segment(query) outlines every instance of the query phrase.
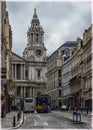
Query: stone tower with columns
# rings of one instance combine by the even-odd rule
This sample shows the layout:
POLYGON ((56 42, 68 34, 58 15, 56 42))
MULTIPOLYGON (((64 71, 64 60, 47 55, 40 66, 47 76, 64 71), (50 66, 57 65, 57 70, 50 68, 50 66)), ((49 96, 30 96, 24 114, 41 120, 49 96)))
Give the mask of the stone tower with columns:
POLYGON ((27 33, 27 46, 24 51, 23 53, 23 57, 27 59, 28 61, 41 62, 45 62, 46 56, 46 49, 44 45, 44 31, 41 25, 40 24, 36 11, 36 9, 34 9, 34 13, 31 23, 31 27, 28 28, 27 33))
POLYGON ((23 54, 24 59, 28 60, 27 61, 27 68, 28 74, 27 72, 28 76, 27 77, 30 82, 31 82, 31 86, 29 87, 33 88, 32 91, 33 91, 33 95, 31 96, 34 96, 38 94, 40 91, 40 93, 44 92, 44 90, 46 87, 46 75, 45 77, 46 69, 46 49, 44 45, 44 31, 41 25, 40 24, 36 10, 35 8, 34 10, 34 14, 31 22, 31 26, 28 28, 27 33, 27 46, 24 51, 23 54))

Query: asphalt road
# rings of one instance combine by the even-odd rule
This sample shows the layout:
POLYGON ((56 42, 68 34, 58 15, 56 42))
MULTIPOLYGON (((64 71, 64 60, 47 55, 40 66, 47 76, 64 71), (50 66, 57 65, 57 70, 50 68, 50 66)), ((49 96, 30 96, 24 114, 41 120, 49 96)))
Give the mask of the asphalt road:
POLYGON ((73 123, 71 119, 66 116, 66 113, 51 111, 53 112, 47 113, 38 113, 40 114, 36 113, 25 113, 25 119, 24 123, 21 127, 21 129, 31 129, 29 128, 34 129, 36 128, 37 129, 41 128, 42 130, 43 128, 48 129, 46 128, 50 129, 52 128, 53 129, 91 129, 91 120, 90 116, 88 119, 86 117, 86 121, 87 120, 89 120, 90 123, 88 124, 87 122, 79 123, 81 124, 77 123, 73 123))

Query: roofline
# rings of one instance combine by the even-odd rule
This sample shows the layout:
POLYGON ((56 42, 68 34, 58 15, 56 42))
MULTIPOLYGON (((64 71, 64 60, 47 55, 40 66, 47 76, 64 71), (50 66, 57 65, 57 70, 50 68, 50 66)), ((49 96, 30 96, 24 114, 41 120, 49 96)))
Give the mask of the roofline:
POLYGON ((11 53, 22 59, 22 60, 26 60, 24 58, 13 52, 11 53))

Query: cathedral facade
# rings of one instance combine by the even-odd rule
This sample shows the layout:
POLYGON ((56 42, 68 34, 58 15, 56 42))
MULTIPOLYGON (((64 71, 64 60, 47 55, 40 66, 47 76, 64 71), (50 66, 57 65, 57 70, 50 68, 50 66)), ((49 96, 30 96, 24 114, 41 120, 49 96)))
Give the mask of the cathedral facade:
POLYGON ((43 93, 45 92, 46 86, 46 49, 44 43, 44 31, 41 25, 40 24, 36 10, 35 8, 34 10, 34 14, 31 22, 31 26, 28 28, 27 33, 27 45, 23 52, 23 57, 20 56, 14 53, 12 53, 12 79, 16 84, 17 89, 16 94, 18 99, 22 99, 26 97, 31 97, 35 98, 38 94, 43 93))

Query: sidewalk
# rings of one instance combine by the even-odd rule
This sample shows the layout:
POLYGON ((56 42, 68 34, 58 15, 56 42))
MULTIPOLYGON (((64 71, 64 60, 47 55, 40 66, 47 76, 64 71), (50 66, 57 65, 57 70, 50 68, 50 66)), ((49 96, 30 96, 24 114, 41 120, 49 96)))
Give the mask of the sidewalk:
POLYGON ((93 116, 93 112, 90 112, 89 110, 88 115, 85 110, 84 112, 83 110, 82 115, 91 116, 93 116))
MULTIPOLYGON (((89 112, 86 116, 86 113, 83 112, 81 115, 81 122, 82 122, 86 124, 87 124, 87 125, 90 129, 92 126, 92 122, 93 114, 92 116, 93 113, 89 112)), ((70 119, 68 120, 73 120, 73 112, 71 111, 55 111, 55 113, 59 113, 60 114, 64 117, 70 119)))
POLYGON ((18 122, 17 119, 18 113, 16 111, 12 111, 8 113, 7 113, 5 117, 3 118, 1 118, 1 128, 4 129, 10 129, 17 128, 21 125, 22 125, 24 117, 23 119, 23 115, 24 116, 23 112, 21 112, 21 117, 18 122), (15 115, 15 127, 13 127, 13 119, 15 115))

